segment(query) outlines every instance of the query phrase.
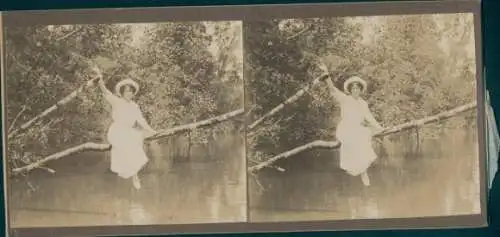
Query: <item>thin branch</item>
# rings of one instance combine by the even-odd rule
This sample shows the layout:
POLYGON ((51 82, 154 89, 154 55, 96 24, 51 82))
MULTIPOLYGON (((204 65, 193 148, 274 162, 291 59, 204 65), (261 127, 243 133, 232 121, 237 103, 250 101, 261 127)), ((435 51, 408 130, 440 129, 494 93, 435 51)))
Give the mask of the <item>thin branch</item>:
MULTIPOLYGON (((272 166, 267 166, 267 167, 276 169, 277 170, 281 172, 285 172, 287 170, 283 168, 275 165, 270 165, 272 166)), ((249 162, 251 162, 255 164, 259 164, 261 162, 248 158, 247 158, 249 162)))
POLYGON ((254 173, 250 173, 252 178, 253 178, 259 189, 259 192, 266 190, 259 180, 258 178, 254 173))
MULTIPOLYGON (((409 129, 418 127, 427 124, 444 120, 450 118, 459 114, 465 112, 475 109, 477 105, 476 101, 468 104, 457 107, 451 110, 447 111, 431 116, 401 124, 383 130, 373 135, 374 137, 378 137, 385 136, 390 134, 397 133, 409 129)), ((288 158, 304 151, 309 150, 315 148, 325 148, 332 149, 337 148, 341 145, 339 141, 326 141, 318 140, 295 148, 275 156, 266 161, 248 168, 248 172, 254 172, 258 171, 263 168, 271 165, 277 161, 281 159, 288 158)))
POLYGON ((245 116, 249 116, 252 112, 253 114, 253 112, 257 107, 257 105, 253 105, 250 109, 247 109, 247 113, 246 111, 245 116))
POLYGON ((28 107, 24 105, 20 111, 15 117, 8 129, 7 131, 12 131, 12 130, 15 125, 17 121, 21 115, 27 108, 28 107))
POLYGON ((249 167, 248 171, 251 172, 255 172, 265 167, 271 166, 272 164, 281 159, 288 158, 304 151, 310 150, 314 148, 327 148, 329 149, 336 148, 341 144, 337 141, 326 141, 318 140, 298 147, 280 154, 273 157, 264 162, 262 162, 259 164, 249 167))
POLYGON ((36 168, 41 169, 48 172, 52 174, 54 174, 57 172, 55 170, 45 167, 41 166, 36 168))
POLYGON ((68 33, 56 39, 56 41, 61 41, 66 39, 79 32, 83 30, 85 28, 81 27, 68 33))
POLYGON ((299 32, 293 35, 286 38, 286 40, 291 40, 300 36, 309 30, 312 29, 313 24, 312 26, 312 24, 310 25, 299 32))
POLYGON ((10 53, 7 54, 10 55, 15 63, 20 67, 26 71, 28 71, 35 70, 35 69, 29 66, 22 64, 14 54, 10 53))
MULTIPOLYGON (((246 135, 247 138, 251 138, 262 132, 267 132, 268 134, 270 133, 269 128, 271 128, 275 127, 284 120, 283 118, 279 118, 279 119, 274 120, 272 124, 268 124, 267 126, 258 128, 253 130, 249 132, 247 130, 246 135)), ((291 117, 295 116, 296 115, 292 114, 291 117)))

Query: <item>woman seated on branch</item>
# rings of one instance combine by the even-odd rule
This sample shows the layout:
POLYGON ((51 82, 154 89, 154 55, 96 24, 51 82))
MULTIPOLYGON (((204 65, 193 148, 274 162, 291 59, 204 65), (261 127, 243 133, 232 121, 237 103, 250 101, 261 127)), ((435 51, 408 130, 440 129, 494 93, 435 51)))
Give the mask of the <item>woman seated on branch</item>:
POLYGON ((377 156, 372 146, 372 137, 375 132, 379 132, 384 129, 376 120, 370 110, 366 101, 361 98, 361 94, 365 92, 367 87, 367 82, 356 76, 351 77, 344 82, 344 93, 335 87, 327 74, 323 78, 327 84, 332 95, 340 105, 341 111, 341 119, 336 128, 336 138, 341 142, 340 151, 340 167, 352 176, 361 176, 362 183, 366 186, 370 186, 370 181, 367 170, 376 159, 377 156))
POLYGON ((107 135, 107 139, 111 146, 111 165, 110 169, 120 177, 126 179, 132 178, 133 185, 137 190, 142 186, 139 178, 138 173, 144 166, 147 162, 148 158, 144 150, 144 138, 157 133, 148 123, 144 117, 137 103, 133 101, 134 96, 139 92, 139 84, 130 79, 123 80, 116 84, 114 94, 107 88, 99 72, 97 81, 106 101, 112 106, 112 123, 109 128, 107 135))

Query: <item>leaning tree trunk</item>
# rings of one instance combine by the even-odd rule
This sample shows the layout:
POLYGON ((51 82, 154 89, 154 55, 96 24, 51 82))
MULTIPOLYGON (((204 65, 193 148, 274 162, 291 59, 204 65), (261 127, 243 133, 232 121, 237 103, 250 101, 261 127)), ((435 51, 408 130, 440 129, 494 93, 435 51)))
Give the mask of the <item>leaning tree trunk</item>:
POLYGON ((34 117, 20 126, 19 128, 15 129, 8 133, 8 139, 9 139, 26 130, 32 126, 38 121, 43 118, 52 113, 58 109, 72 101, 74 99, 86 89, 92 86, 93 86, 95 79, 92 79, 87 82, 62 99, 57 102, 53 105, 34 117))
POLYGON ((271 116, 272 116, 277 113, 288 105, 296 101, 312 88, 316 85, 321 82, 321 81, 324 76, 320 76, 315 79, 310 83, 297 92, 292 96, 287 99, 283 102, 278 105, 258 119, 249 125, 247 128, 248 131, 252 130, 266 119, 271 116))
MULTIPOLYGON (((9 139, 15 136, 31 127, 36 124, 36 122, 40 120, 50 114, 62 107, 66 105, 73 100, 80 94, 85 90, 93 86, 98 78, 94 78, 89 80, 85 83, 69 94, 57 102, 53 105, 23 124, 18 128, 8 132, 7 136, 9 139)), ((100 73, 100 69, 89 59, 77 53, 73 52, 71 54, 76 57, 80 58, 82 60, 87 62, 89 66, 95 67, 100 73)), ((62 37, 69 37, 80 30, 76 30, 70 33, 66 36, 62 37)))

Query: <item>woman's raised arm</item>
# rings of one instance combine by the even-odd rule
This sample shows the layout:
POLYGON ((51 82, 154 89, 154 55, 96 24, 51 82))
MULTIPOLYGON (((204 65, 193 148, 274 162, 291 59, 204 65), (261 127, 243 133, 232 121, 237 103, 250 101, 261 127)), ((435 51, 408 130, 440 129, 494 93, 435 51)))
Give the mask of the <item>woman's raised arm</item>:
POLYGON ((113 94, 110 90, 108 90, 103 81, 102 78, 99 78, 98 81, 98 85, 100 89, 103 94, 103 95, 107 102, 113 105, 118 99, 118 97, 113 94))
POLYGON ((107 88, 103 80, 103 77, 101 71, 100 72, 99 68, 96 67, 92 70, 96 73, 97 79, 97 84, 102 93, 103 93, 104 97, 111 105, 115 104, 115 103, 119 98, 116 96, 108 89, 107 88))
POLYGON ((95 71, 97 74, 97 82, 98 86, 103 94, 106 101, 112 105, 116 103, 119 98, 116 96, 108 89, 107 88, 103 80, 103 77, 99 69, 95 69, 95 71))
POLYGON ((324 76, 327 77, 323 79, 327 85, 331 95, 338 101, 340 102, 343 101, 346 96, 346 94, 345 94, 337 88, 334 85, 330 78, 326 75, 324 76))

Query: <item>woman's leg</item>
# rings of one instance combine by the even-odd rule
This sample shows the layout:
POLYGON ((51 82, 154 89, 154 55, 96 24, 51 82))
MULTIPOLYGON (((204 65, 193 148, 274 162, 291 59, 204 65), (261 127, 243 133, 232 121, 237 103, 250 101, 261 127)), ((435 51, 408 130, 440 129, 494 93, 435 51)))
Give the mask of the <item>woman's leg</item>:
POLYGON ((132 175, 132 180, 133 184, 136 189, 140 189, 141 187, 141 183, 139 178, 137 174, 136 173, 133 177, 132 175))
POLYGON ((370 186, 370 180, 368 175, 366 171, 361 174, 361 179, 364 185, 366 186, 370 186))

